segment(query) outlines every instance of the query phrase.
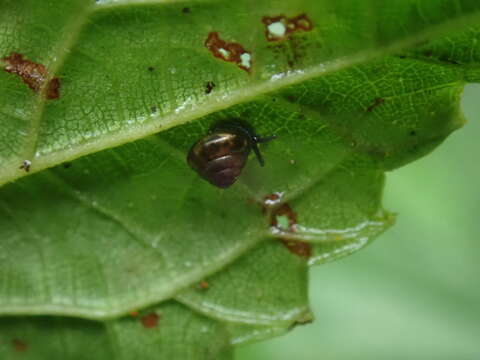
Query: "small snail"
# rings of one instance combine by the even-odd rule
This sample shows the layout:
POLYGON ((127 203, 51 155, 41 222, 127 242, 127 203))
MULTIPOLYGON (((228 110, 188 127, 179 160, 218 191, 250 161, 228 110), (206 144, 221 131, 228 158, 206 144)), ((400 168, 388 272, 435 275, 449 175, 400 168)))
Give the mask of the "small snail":
POLYGON ((187 161, 191 168, 195 170, 200 176, 219 188, 227 188, 233 184, 241 173, 247 161, 250 151, 253 150, 261 166, 265 165, 257 144, 267 142, 276 138, 275 135, 262 138, 257 136, 253 128, 247 123, 236 118, 235 120, 223 121, 216 124, 212 127, 208 134, 193 145, 190 150, 187 157, 187 161))

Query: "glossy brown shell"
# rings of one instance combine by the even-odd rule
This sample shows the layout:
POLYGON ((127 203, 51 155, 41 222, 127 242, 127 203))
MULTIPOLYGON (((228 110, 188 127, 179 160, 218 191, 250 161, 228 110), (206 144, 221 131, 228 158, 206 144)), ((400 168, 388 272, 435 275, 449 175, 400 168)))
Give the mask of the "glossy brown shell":
POLYGON ((241 133, 222 131, 207 135, 192 146, 189 152, 187 159, 188 164, 202 177, 215 186, 222 188, 226 188, 232 185, 236 181, 247 161, 251 147, 248 137, 241 133))

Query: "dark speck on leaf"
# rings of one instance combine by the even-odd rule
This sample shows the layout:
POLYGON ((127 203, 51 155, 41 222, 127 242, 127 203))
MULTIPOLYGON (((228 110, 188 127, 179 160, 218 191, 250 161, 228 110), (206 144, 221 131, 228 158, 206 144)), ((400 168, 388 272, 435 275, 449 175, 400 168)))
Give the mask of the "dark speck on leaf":
POLYGON ((205 86, 205 94, 210 94, 212 92, 216 85, 215 84, 213 81, 208 81, 205 86))
POLYGON ((20 169, 26 171, 24 172, 29 172, 30 170, 31 165, 31 161, 27 160, 24 160, 19 168, 20 169))
POLYGON ((381 98, 375 98, 373 104, 371 105, 367 108, 367 112, 371 112, 372 111, 377 107, 381 105, 385 102, 385 99, 381 98))
POLYGON ((189 7, 184 7, 182 10, 182 12, 186 14, 189 13, 191 12, 189 11, 191 11, 189 7))
POLYGON ((63 163, 63 167, 66 169, 70 168, 72 165, 72 164, 68 162, 64 162, 66 163, 63 163))
POLYGON ((152 66, 149 66, 148 69, 148 71, 152 72, 153 71, 156 69, 152 66))
POLYGON ((409 134, 411 135, 409 136, 416 136, 417 134, 415 130, 411 130, 409 134))

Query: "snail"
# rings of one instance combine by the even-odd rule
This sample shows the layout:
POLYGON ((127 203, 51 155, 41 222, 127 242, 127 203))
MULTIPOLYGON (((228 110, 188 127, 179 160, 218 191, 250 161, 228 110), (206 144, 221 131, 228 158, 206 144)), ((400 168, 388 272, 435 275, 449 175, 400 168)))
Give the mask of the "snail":
POLYGON ((259 162, 260 166, 264 167, 264 161, 258 148, 257 144, 267 142, 276 138, 276 135, 265 137, 259 137, 248 123, 238 119, 235 119, 216 123, 210 130, 208 134, 197 142, 191 147, 187 157, 187 161, 191 168, 197 172, 200 176, 219 188, 226 188, 232 185, 237 179, 245 165, 251 150, 253 150, 259 162))

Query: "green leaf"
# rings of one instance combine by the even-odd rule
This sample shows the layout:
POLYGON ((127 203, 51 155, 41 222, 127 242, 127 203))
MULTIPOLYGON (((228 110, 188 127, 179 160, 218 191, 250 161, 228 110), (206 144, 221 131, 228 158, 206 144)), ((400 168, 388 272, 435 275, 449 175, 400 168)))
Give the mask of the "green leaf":
POLYGON ((61 83, 59 100, 45 101, 43 96, 34 97, 31 90, 11 74, 1 72, 2 110, 2 140, 8 140, 0 152, 3 165, 2 182, 17 178, 23 174, 18 167, 24 159, 32 161, 32 171, 38 171, 69 159, 128 142, 186 122, 204 115, 257 97, 293 83, 299 83, 382 54, 387 51, 422 42, 477 18, 480 6, 475 0, 431 2, 416 0, 396 0, 386 7, 376 0, 357 2, 349 0, 296 1, 272 3, 268 1, 167 3, 155 1, 147 2, 130 0, 100 1, 68 0, 59 4, 51 2, 39 6, 35 0, 3 0, 1 12, 3 28, 0 53, 7 57, 12 51, 20 53, 30 60, 45 65, 51 77, 59 76, 61 83), (307 15, 314 28, 309 32, 299 32, 293 41, 267 42, 262 17, 283 14, 290 17, 303 13, 307 15), (204 43, 211 31, 218 31, 223 40, 241 43, 252 55, 252 70, 251 75, 230 63, 221 61, 210 53, 204 43), (217 85, 209 97, 205 93, 205 84, 211 80, 217 85))
POLYGON ((247 324, 279 326, 287 327, 297 322, 311 320, 311 315, 307 305, 307 263, 301 258, 288 252, 280 242, 267 242, 251 252, 248 256, 242 258, 223 271, 211 277, 204 286, 208 286, 208 289, 202 289, 202 284, 197 284, 193 288, 179 294, 177 299, 192 308, 212 318, 247 324), (250 274, 258 274, 252 278, 250 274), (278 272, 281 267, 284 271, 278 272), (276 295, 272 299, 272 294, 276 295))
POLYGON ((452 35, 427 44, 419 48, 412 50, 409 55, 414 56, 422 60, 451 66, 462 65, 465 72, 465 79, 470 82, 478 82, 480 78, 480 73, 478 67, 480 56, 480 48, 478 44, 480 33, 480 28, 477 26, 472 26, 466 31, 459 33, 455 33, 452 35))
MULTIPOLYGON (((312 320, 307 300, 307 265, 343 257, 361 248, 393 223, 393 216, 381 206, 384 173, 427 154, 465 121, 457 106, 465 81, 473 78, 475 63, 453 65, 438 61, 427 61, 412 47, 479 19, 480 4, 475 1, 395 1, 387 8, 373 0, 364 1, 218 2, 64 1, 60 4, 4 0, 0 5, 0 54, 6 71, 0 72, 0 139, 1 183, 6 183, 0 191, 0 311, 6 324, 0 335, 16 340, 15 330, 47 354, 55 351, 55 344, 47 345, 41 330, 48 325, 70 340, 61 358, 80 356, 89 337, 109 345, 98 352, 98 358, 124 357, 148 357, 159 349, 170 357, 194 359, 227 359, 231 354, 225 343, 238 344, 286 332, 297 324, 312 320), (191 145, 201 138, 216 121, 233 118, 247 119, 261 135, 277 134, 278 139, 261 147, 266 164, 262 169, 252 158, 236 184, 227 190, 214 188, 190 169, 185 160, 191 145), (129 313, 152 306, 173 307, 171 321, 165 309, 166 332, 147 339, 129 313), (224 41, 239 44, 252 60, 234 63, 216 58, 207 42, 215 31, 224 41), (302 19, 302 29, 279 41, 269 41, 265 20, 280 15, 302 19), (214 353, 194 352, 189 344, 204 344, 202 325, 212 329, 205 341, 214 353), (49 93, 56 80, 60 84, 58 100, 49 93), (188 340, 184 348, 173 340, 181 336, 188 340), (30 62, 21 69, 13 63, 19 59, 30 62), (117 332, 125 337, 116 345, 117 332)), ((39 359, 41 351, 27 355, 39 359)), ((16 351, 10 346, 0 351, 16 351)))
POLYGON ((226 331, 220 323, 201 316, 174 302, 168 302, 158 307, 147 310, 143 314, 101 324, 83 320, 54 317, 33 317, 3 318, 0 322, 0 331, 3 339, 10 339, 1 343, 0 356, 4 359, 12 359, 12 353, 20 353, 24 359, 130 359, 134 358, 151 359, 175 358, 186 359, 231 359, 231 349, 226 331))

